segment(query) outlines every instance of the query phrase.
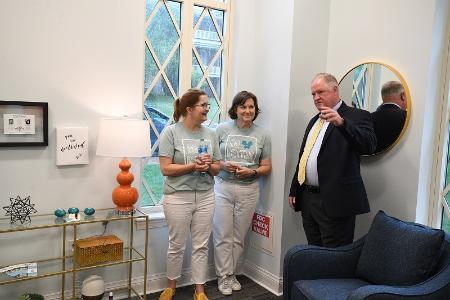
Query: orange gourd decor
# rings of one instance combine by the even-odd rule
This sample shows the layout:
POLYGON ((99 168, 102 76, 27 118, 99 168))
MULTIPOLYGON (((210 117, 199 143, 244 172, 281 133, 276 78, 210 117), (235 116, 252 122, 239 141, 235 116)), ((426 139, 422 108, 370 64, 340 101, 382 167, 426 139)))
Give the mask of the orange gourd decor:
POLYGON ((112 199, 116 206, 117 211, 120 213, 130 213, 134 211, 134 205, 137 201, 139 196, 138 190, 130 185, 134 179, 134 175, 128 170, 131 168, 131 164, 129 160, 124 159, 120 161, 119 167, 121 171, 116 178, 119 185, 113 190, 112 195, 112 199))

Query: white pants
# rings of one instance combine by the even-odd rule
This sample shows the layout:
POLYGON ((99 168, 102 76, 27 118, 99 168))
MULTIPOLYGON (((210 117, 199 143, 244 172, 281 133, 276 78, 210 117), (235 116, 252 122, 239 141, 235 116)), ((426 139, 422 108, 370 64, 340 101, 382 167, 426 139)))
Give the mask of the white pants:
POLYGON ((214 242, 214 251, 216 275, 220 277, 237 273, 236 268, 244 250, 244 244, 246 235, 250 226, 259 196, 259 181, 249 184, 231 183, 216 177, 215 191, 216 195, 216 204, 214 216, 213 238, 214 242))
POLYGON ((169 246, 167 256, 167 275, 168 279, 174 280, 180 277, 187 237, 190 230, 192 242, 192 258, 191 262, 192 274, 192 279, 195 284, 203 284, 207 281, 208 258, 208 242, 212 228, 212 220, 214 212, 214 189, 206 191, 181 191, 173 194, 165 195, 163 205, 169 232, 169 246))

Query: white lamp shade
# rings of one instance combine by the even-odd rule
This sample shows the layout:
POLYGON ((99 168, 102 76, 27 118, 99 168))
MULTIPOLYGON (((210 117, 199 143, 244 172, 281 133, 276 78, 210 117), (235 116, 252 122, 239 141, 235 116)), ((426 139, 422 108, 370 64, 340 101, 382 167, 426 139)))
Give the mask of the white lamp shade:
POLYGON ((151 155, 151 148, 149 124, 146 120, 130 119, 121 118, 123 119, 102 119, 100 123, 98 137, 96 154, 100 156, 117 157, 145 157, 151 155))

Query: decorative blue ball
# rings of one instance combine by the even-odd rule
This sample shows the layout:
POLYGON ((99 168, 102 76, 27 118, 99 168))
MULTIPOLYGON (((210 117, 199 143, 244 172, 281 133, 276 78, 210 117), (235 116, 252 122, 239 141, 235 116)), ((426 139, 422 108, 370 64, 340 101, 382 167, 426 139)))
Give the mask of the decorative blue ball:
POLYGON ((79 209, 75 207, 72 207, 68 209, 68 213, 71 214, 77 214, 79 213, 79 209))
POLYGON ((95 213, 95 209, 93 208, 85 208, 84 210, 84 214, 88 216, 93 215, 95 213))
POLYGON ((66 215, 66 211, 64 209, 60 208, 59 208, 54 211, 54 215, 57 217, 64 217, 66 215))

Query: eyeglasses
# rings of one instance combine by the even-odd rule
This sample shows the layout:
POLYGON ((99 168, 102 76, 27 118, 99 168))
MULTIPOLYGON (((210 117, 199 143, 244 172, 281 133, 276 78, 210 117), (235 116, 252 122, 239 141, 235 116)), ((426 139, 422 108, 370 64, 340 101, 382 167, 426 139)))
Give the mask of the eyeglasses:
POLYGON ((202 107, 204 109, 209 109, 210 108, 210 104, 208 103, 204 103, 202 104, 198 104, 194 105, 194 107, 197 106, 202 107))

